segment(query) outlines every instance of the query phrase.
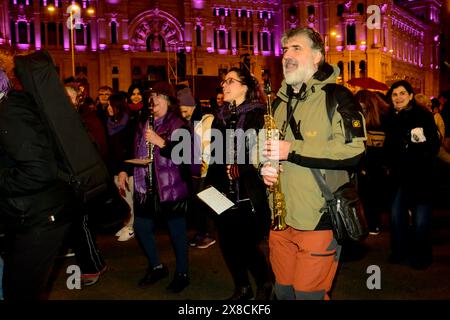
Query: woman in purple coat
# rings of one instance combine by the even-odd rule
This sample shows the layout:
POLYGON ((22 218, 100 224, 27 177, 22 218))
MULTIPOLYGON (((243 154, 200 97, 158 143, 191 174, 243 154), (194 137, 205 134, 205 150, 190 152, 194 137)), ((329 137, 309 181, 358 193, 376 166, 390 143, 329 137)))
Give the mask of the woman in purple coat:
MULTIPOLYGON (((159 82, 150 90, 149 103, 152 107, 154 120, 152 125, 153 129, 149 129, 149 112, 143 112, 137 126, 134 146, 135 150, 134 154, 135 158, 144 159, 149 156, 149 144, 153 146, 153 162, 151 166, 151 173, 148 165, 135 166, 133 171, 134 177, 134 211, 135 215, 134 228, 138 239, 148 259, 149 265, 144 277, 139 281, 139 286, 145 288, 168 276, 168 268, 160 261, 153 230, 157 216, 162 214, 167 221, 169 231, 176 258, 176 268, 174 278, 167 288, 170 292, 179 293, 189 284, 188 273, 188 248, 185 217, 191 174, 188 167, 176 164, 172 161, 171 152, 176 143, 171 141, 172 132, 178 129, 185 128, 186 124, 178 114, 173 111, 172 107, 176 105, 175 90, 168 82, 159 82)), ((126 186, 127 176, 124 172, 119 175, 119 188, 124 189, 126 186)))

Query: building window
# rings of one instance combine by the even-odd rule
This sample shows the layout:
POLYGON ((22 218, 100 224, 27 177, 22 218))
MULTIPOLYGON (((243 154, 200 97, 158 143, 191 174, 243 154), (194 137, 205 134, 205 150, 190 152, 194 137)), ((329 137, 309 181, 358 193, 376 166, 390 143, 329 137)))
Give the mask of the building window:
POLYGON ((313 5, 309 5, 307 8, 308 16, 315 15, 315 7, 313 5))
POLYGON ((27 22, 22 21, 18 23, 18 43, 23 44, 29 43, 28 42, 28 35, 27 22))
POLYGON ((40 25, 41 33, 41 44, 43 47, 46 43, 45 30, 45 23, 41 22, 41 27, 40 25))
POLYGON ((91 43, 91 30, 89 22, 87 25, 86 23, 86 36, 87 40, 86 45, 90 45, 91 43))
MULTIPOLYGON (((51 22, 47 24, 48 43, 48 45, 57 45, 57 24, 53 22, 51 22)), ((43 43, 45 43, 44 41, 43 43)))
POLYGON ((360 75, 360 77, 366 77, 366 62, 365 60, 361 60, 359 63, 360 75))
POLYGON ((75 44, 78 45, 85 45, 84 30, 84 25, 80 24, 79 23, 79 28, 75 28, 75 44))
POLYGON ((111 24, 111 44, 117 44, 117 23, 114 21, 112 21, 111 24))
POLYGON ((248 32, 246 31, 241 31, 241 39, 242 47, 244 47, 248 45, 248 32))
POLYGON ((340 71, 340 74, 338 74, 342 77, 344 69, 344 65, 342 61, 339 61, 338 64, 337 64, 340 71))
POLYGON ((347 25, 347 34, 346 41, 347 45, 355 45, 356 43, 356 30, 355 25, 347 25))
POLYGON ((30 42, 28 43, 32 44, 35 44, 35 35, 34 24, 32 21, 29 25, 30 31, 30 42))
POLYGON ((358 3, 357 6, 357 10, 359 14, 360 15, 364 15, 365 11, 364 13, 364 4, 362 3, 358 3))
POLYGON ((202 36, 201 27, 202 26, 198 25, 196 27, 196 45, 197 47, 201 47, 202 45, 202 36))
POLYGON ((337 15, 338 17, 342 17, 344 12, 344 6, 343 4, 339 4, 337 7, 337 15))
POLYGON ((262 37, 262 50, 265 51, 269 51, 269 39, 268 34, 267 32, 263 32, 262 37))
POLYGON ((219 30, 219 47, 217 48, 221 49, 225 49, 226 48, 225 31, 223 30, 219 30))
POLYGON ((59 45, 62 45, 64 42, 64 38, 63 23, 59 23, 58 25, 59 33, 59 45))
POLYGON ((10 26, 11 34, 12 44, 16 44, 17 42, 16 36, 15 21, 11 20, 10 26))

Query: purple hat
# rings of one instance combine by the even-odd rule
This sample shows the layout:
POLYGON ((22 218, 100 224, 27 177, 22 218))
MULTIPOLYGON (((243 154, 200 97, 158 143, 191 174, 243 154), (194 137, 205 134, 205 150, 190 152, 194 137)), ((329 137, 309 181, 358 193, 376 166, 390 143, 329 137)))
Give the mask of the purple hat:
POLYGON ((179 105, 182 106, 195 107, 196 105, 195 100, 192 95, 190 89, 186 87, 182 89, 177 92, 177 97, 179 101, 179 105))

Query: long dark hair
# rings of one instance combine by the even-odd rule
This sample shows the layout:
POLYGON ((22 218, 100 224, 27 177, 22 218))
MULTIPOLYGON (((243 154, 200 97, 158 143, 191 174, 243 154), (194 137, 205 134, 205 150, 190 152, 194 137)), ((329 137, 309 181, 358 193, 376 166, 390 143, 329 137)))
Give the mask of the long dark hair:
POLYGON ((122 120, 123 117, 127 111, 126 99, 125 99, 124 95, 123 95, 119 93, 113 93, 109 98, 109 102, 114 112, 113 120, 118 121, 122 120))
POLYGON ((253 76, 247 71, 243 69, 237 67, 233 67, 227 72, 235 72, 239 78, 242 83, 248 87, 245 98, 245 101, 250 102, 259 102, 265 104, 266 102, 266 97, 261 86, 260 85, 257 79, 253 76))
POLYGON ((387 112, 388 108, 388 104, 378 97, 375 93, 368 90, 360 90, 355 94, 355 98, 361 106, 363 110, 364 115, 367 129, 370 129, 380 127, 381 123, 381 116, 387 112))

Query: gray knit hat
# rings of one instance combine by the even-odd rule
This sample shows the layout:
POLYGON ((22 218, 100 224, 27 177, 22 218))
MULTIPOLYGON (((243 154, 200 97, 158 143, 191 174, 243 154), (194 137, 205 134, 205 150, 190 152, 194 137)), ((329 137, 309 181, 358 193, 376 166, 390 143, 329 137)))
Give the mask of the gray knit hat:
POLYGON ((179 105, 182 106, 186 106, 195 107, 196 104, 194 99, 189 88, 187 87, 182 89, 177 92, 177 97, 179 101, 179 105))

